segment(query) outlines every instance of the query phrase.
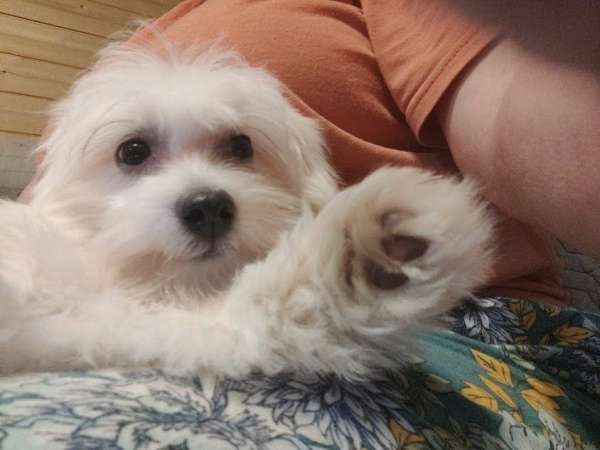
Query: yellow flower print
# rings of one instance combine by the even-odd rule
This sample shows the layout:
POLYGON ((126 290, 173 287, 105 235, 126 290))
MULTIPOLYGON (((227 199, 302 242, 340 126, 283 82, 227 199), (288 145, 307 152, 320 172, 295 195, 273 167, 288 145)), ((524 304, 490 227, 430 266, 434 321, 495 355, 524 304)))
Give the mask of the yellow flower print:
POLYGON ((561 310, 561 308, 559 306, 555 305, 547 305, 547 304, 542 306, 543 310, 550 316, 555 316, 559 314, 561 310))
POLYGON ((511 373, 510 369, 508 365, 493 357, 473 349, 471 349, 472 354, 479 365, 493 378, 501 383, 512 387, 513 385, 511 373))
POLYGON ((560 407, 553 399, 547 396, 542 394, 534 389, 527 389, 521 391, 521 395, 527 402, 533 408, 537 411, 544 411, 561 423, 565 423, 565 419, 559 414, 560 407))
POLYGON ((553 334, 558 338, 558 345, 569 346, 577 345, 582 341, 589 338, 589 337, 593 336, 593 332, 582 327, 563 325, 556 330, 553 334))
POLYGON ((421 443, 425 442, 425 438, 417 433, 414 433, 409 430, 405 429, 401 424, 395 421, 390 421, 390 429, 397 442, 398 445, 397 449, 401 450, 407 447, 411 444, 421 443))
POLYGON ((517 344, 527 344, 529 341, 529 337, 524 335, 522 336, 517 336, 514 338, 514 342, 517 344))
POLYGON ((518 423, 522 424, 524 422, 523 419, 522 415, 517 411, 512 411, 511 414, 512 418, 518 423))
POLYGON ((510 305, 511 310, 519 319, 522 326, 526 329, 530 329, 535 322, 536 318, 536 313, 532 304, 528 302, 520 301, 513 301, 510 305))
POLYGON ((497 384, 485 377, 486 376, 479 376, 482 381, 492 392, 512 409, 517 409, 517 406, 506 392, 497 384))
POLYGON ((542 381, 535 378, 527 378, 526 381, 531 386, 537 391, 542 394, 549 397, 557 397, 565 395, 564 391, 558 386, 554 384, 547 382, 542 381))
POLYGON ((498 403, 496 399, 488 392, 486 390, 468 382, 465 382, 466 387, 461 390, 460 392, 463 396, 469 400, 494 412, 498 411, 498 403))

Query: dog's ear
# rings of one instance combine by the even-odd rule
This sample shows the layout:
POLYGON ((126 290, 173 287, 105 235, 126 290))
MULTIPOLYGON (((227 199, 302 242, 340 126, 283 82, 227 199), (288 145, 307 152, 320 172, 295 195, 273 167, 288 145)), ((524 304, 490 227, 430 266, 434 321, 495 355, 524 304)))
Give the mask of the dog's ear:
MULTIPOLYGON (((46 194, 51 183, 47 183, 49 169, 53 160, 57 159, 56 152, 59 143, 63 140, 62 135, 65 134, 60 126, 62 107, 66 99, 61 99, 52 109, 46 112, 47 118, 47 122, 37 145, 32 152, 31 157, 35 164, 35 173, 32 179, 19 198, 19 202, 30 203, 34 197, 39 197, 43 194, 46 194)), ((50 177, 61 179, 63 174, 54 177, 51 173, 50 177)), ((73 127, 67 127, 68 130, 73 127)))
POLYGON ((293 109, 288 116, 287 124, 290 131, 290 147, 296 152, 301 163, 303 172, 302 193, 304 202, 315 214, 338 192, 338 185, 335 173, 328 160, 328 153, 324 137, 316 120, 304 116, 293 109))
MULTIPOLYGON (((48 194, 52 187, 60 186, 67 183, 68 176, 78 164, 77 157, 79 153, 75 150, 86 140, 82 137, 81 124, 83 114, 74 117, 80 120, 73 120, 68 115, 71 105, 76 102, 72 99, 73 95, 70 91, 67 96, 56 103, 48 113, 48 121, 39 142, 32 155, 36 164, 36 174, 29 187, 25 199, 29 201, 36 197, 48 194)), ((80 83, 78 80, 75 84, 80 83)))

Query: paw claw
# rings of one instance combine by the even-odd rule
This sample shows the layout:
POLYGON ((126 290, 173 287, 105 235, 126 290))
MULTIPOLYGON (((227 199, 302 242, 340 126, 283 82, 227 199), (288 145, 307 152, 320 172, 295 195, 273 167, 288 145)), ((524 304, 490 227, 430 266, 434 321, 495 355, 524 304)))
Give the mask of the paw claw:
POLYGON ((381 241, 382 248, 387 256, 396 261, 405 262, 413 260, 420 257, 427 251, 429 244, 425 239, 415 237, 392 234, 384 237, 381 241))

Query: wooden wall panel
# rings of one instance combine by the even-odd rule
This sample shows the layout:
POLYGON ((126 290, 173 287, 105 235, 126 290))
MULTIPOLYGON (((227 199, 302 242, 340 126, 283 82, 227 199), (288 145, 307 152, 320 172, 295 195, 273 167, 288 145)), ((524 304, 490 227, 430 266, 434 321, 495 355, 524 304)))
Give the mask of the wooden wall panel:
POLYGON ((53 6, 38 0, 0 0, 0 12, 9 15, 42 24, 48 24, 65 29, 78 31, 101 37, 106 37, 120 29, 120 24, 81 14, 59 7, 62 5, 53 6))
POLYGON ((118 31, 127 29, 132 21, 160 16, 181 0, 0 0, 0 196, 5 188, 15 189, 26 182, 32 164, 15 161, 22 154, 23 162, 28 158, 26 154, 42 131, 46 121, 45 112, 52 107, 52 102, 65 94, 73 80, 93 63, 97 50, 109 42, 111 36, 118 31))
POLYGON ((99 3, 133 12, 142 18, 155 17, 160 15, 171 7, 156 3, 152 1, 142 0, 95 0, 99 3))
POLYGON ((70 84, 83 70, 63 65, 56 64, 36 59, 29 58, 8 53, 0 53, 0 73, 11 73, 22 76, 44 79, 61 83, 70 84))
POLYGON ((0 197, 16 198, 22 189, 28 182, 31 178, 34 167, 34 158, 30 156, 31 152, 35 147, 37 140, 35 137, 30 137, 22 135, 10 134, 0 132, 0 197))
POLYGON ((52 106, 52 101, 48 99, 44 98, 23 95, 12 93, 0 92, 0 104, 4 110, 5 109, 16 112, 39 113, 44 113, 52 106))
POLYGON ((0 30, 5 34, 17 37, 21 37, 37 41, 93 53, 100 47, 104 46, 108 42, 106 38, 99 37, 94 35, 60 27, 51 24, 41 23, 30 19, 4 14, 0 14, 0 30))
POLYGON ((140 18, 138 14, 127 10, 98 3, 93 0, 38 0, 46 4, 50 3, 63 10, 98 19, 104 21, 118 24, 121 26, 129 22, 140 18))
POLYGON ((94 61, 94 52, 91 50, 83 50, 42 40, 33 39, 21 36, 2 33, 0 30, 0 54, 16 55, 31 59, 45 61, 80 69, 87 67, 94 61))
POLYGON ((93 63, 97 50, 107 44, 111 35, 127 28, 133 20, 158 17, 177 4, 180 0, 0 0, 0 133, 39 134, 40 119, 37 112, 31 111, 30 105, 43 104, 46 110, 49 102, 62 96, 76 77, 93 63))
MULTIPOLYGON (((14 93, 26 96, 33 96, 55 100, 59 98, 66 93, 68 89, 68 85, 47 80, 22 76, 10 73, 0 73, 0 91, 10 93, 14 93)), ((18 129, 14 130, 0 129, 0 131, 19 131, 18 129)), ((0 107, 5 106, 0 103, 0 107)))
POLYGON ((0 109, 0 130, 9 130, 11 131, 17 129, 19 133, 29 135, 39 135, 42 131, 46 117, 43 113, 19 112, 12 111, 10 110, 0 109))

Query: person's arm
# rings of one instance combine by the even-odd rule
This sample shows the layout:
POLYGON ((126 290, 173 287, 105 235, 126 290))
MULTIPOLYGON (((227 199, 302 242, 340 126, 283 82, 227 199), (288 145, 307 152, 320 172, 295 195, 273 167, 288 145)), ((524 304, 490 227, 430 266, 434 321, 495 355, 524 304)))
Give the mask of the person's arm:
MULTIPOLYGON (((482 184, 489 199, 507 213, 527 223, 538 225, 558 237, 590 253, 600 254, 600 74, 589 67, 599 67, 592 61, 584 67, 540 55, 511 40, 504 40, 495 45, 471 64, 470 68, 454 83, 437 108, 438 118, 459 169, 478 180, 482 184)), ((600 62, 600 52, 589 51, 588 57, 600 62)))

